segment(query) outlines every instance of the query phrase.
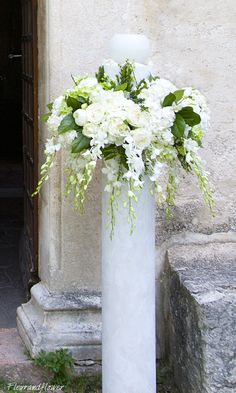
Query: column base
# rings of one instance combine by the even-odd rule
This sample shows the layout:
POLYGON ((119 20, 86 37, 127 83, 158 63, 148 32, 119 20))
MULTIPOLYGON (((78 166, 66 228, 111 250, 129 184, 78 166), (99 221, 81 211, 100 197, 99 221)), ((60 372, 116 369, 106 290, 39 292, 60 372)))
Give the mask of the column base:
POLYGON ((31 298, 29 302, 21 305, 17 310, 17 325, 19 333, 23 341, 33 358, 37 357, 38 353, 42 350, 47 352, 54 351, 61 348, 67 348, 77 361, 92 360, 96 361, 101 359, 101 296, 99 292, 95 292, 81 291, 77 293, 51 293, 41 281, 31 289, 31 298))

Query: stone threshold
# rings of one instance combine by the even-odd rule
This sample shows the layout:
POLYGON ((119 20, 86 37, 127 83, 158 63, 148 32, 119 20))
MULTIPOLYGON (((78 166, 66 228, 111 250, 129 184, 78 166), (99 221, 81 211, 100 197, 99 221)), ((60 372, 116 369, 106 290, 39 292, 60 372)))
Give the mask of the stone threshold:
MULTIPOLYGON (((44 383, 49 383, 51 375, 35 365, 21 339, 16 328, 10 328, 8 329, 0 329, 0 378, 10 383, 26 384, 31 385, 36 385, 44 383)), ((84 360, 75 365, 75 370, 77 375, 85 374, 93 374, 101 372, 101 364, 92 360, 84 360)))
POLYGON ((23 343, 22 342, 20 337, 16 328, 11 328, 7 329, 0 329, 0 378, 8 382, 24 383, 31 384, 38 384, 43 382, 47 382, 49 376, 41 370, 41 369, 34 365, 33 361, 31 360, 23 343))

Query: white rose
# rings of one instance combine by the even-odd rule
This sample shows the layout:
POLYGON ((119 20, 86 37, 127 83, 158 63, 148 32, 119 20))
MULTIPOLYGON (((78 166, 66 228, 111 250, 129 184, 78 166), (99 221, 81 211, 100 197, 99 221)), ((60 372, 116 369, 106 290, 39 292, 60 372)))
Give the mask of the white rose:
POLYGON ((92 123, 99 124, 102 120, 104 116, 105 110, 104 111, 104 106, 98 103, 94 103, 90 105, 89 105, 86 110, 87 120, 92 123))
POLYGON ((140 149, 142 150, 149 146, 152 140, 152 133, 148 130, 144 128, 138 128, 136 129, 131 131, 131 134, 134 141, 135 146, 140 149))
POLYGON ((146 112, 142 112, 139 106, 138 105, 134 105, 127 108, 127 121, 132 125, 138 127, 144 126, 145 124, 146 114, 147 116, 146 112))
POLYGON ((87 115, 86 110, 82 109, 77 109, 79 110, 76 110, 73 114, 75 121, 75 123, 79 126, 83 127, 86 123, 88 121, 87 119, 87 115))
POLYGON ((128 136, 130 132, 130 128, 118 118, 114 118, 109 122, 108 129, 108 138, 111 143, 115 143, 117 145, 121 145, 124 143, 124 139, 128 136))
POLYGON ((86 123, 83 128, 82 133, 86 136, 90 138, 93 138, 98 135, 99 129, 97 126, 97 125, 90 123, 86 123))

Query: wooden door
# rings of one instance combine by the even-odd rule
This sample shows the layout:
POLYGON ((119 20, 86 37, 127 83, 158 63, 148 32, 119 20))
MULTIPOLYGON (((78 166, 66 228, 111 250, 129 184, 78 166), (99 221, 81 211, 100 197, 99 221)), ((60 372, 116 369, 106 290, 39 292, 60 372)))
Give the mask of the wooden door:
POLYGON ((24 185, 24 225, 22 255, 23 261, 24 281, 28 289, 38 281, 38 202, 37 198, 31 196, 36 187, 38 178, 38 91, 37 48, 37 0, 21 0, 22 10, 22 93, 23 97, 22 108, 23 148, 24 185))

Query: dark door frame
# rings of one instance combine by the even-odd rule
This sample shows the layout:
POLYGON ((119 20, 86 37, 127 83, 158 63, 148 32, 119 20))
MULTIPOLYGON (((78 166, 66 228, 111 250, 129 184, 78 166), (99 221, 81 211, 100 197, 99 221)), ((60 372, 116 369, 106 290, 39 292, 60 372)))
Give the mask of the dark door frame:
POLYGON ((22 16, 22 121, 23 143, 24 190, 24 227, 21 251, 21 264, 25 289, 28 291, 33 285, 39 281, 38 274, 38 197, 32 197, 32 193, 36 188, 38 180, 38 41, 37 28, 38 0, 21 0, 22 16))

